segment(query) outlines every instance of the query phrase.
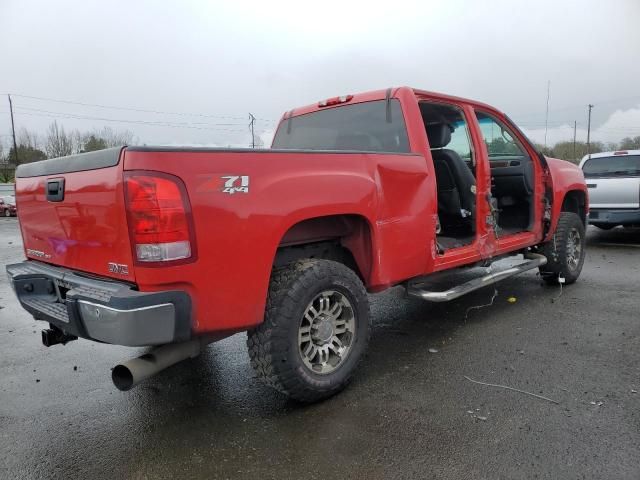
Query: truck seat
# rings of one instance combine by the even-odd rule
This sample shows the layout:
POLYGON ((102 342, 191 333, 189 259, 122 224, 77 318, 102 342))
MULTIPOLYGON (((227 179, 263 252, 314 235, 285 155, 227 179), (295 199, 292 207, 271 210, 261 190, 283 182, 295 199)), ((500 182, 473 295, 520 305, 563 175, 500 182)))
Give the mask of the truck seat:
POLYGON ((443 148, 451 141, 451 126, 445 123, 438 123, 425 126, 431 150, 436 176, 438 195, 438 210, 444 228, 447 219, 471 218, 475 212, 475 177, 465 162, 455 151, 443 148))

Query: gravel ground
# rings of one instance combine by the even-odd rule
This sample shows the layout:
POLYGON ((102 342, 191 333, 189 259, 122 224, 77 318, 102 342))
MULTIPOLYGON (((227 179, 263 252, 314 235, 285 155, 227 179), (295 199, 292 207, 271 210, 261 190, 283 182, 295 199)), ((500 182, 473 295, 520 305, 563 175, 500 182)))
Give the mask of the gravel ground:
MULTIPOLYGON (((18 305, 4 275, 0 275, 0 478, 306 478, 379 478, 640 479, 640 257, 640 230, 599 231, 589 228, 586 264, 579 282, 563 290, 542 286, 534 271, 501 283, 493 306, 467 312, 469 307, 488 303, 494 291, 491 287, 445 305, 433 305, 414 299, 404 299, 401 288, 371 297, 375 328, 368 356, 349 390, 318 405, 301 406, 268 389, 255 378, 249 364, 242 334, 211 345, 201 357, 172 367, 129 393, 118 392, 110 382, 110 368, 120 360, 137 355, 143 350, 97 344, 83 340, 47 349, 40 344, 40 331, 46 324, 32 320, 18 305), (520 393, 471 383, 465 376, 479 381, 507 385, 554 399, 556 404, 520 393)), ((16 219, 0 219, 0 265, 22 260, 23 253, 16 219)))

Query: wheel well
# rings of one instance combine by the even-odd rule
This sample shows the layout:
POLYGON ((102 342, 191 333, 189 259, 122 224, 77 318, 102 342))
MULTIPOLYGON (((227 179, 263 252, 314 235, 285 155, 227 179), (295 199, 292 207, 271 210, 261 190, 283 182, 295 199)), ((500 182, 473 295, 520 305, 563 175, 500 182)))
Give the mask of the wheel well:
POLYGON ((566 193, 564 198, 562 206, 561 211, 572 212, 577 214, 586 226, 586 196, 584 192, 579 190, 573 190, 566 193))
POLYGON ((333 260, 341 263, 354 270, 365 284, 371 273, 372 261, 371 231, 368 221, 364 217, 357 215, 334 215, 307 219, 299 222, 292 226, 283 236, 278 247, 274 261, 274 266, 281 266, 303 258, 315 258, 333 260))

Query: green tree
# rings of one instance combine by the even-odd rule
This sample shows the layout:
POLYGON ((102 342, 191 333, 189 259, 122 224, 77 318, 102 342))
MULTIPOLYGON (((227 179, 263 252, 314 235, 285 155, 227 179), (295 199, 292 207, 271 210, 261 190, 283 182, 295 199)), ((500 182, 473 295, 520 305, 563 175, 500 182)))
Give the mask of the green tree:
POLYGON ((632 138, 630 137, 623 138, 620 144, 619 148, 623 150, 631 150, 640 149, 640 136, 637 136, 632 138))
MULTIPOLYGON (((535 144, 536 148, 545 155, 554 158, 566 160, 578 164, 583 157, 587 154, 587 147, 586 142, 577 141, 575 144, 575 152, 573 141, 561 141, 550 147, 545 147, 540 144, 535 144)), ((590 153, 596 153, 606 151, 612 145, 605 145, 601 142, 591 142, 590 153)))
POLYGON ((551 156, 552 158, 553 154, 552 147, 545 146, 541 144, 537 143, 534 142, 534 146, 538 152, 539 152, 546 156, 551 156))
POLYGON ((15 183, 14 172, 14 170, 10 170, 5 168, 3 172, 0 172, 0 183, 15 183))
POLYGON ((83 145, 82 152, 88 152, 100 150, 108 148, 106 140, 94 134, 92 134, 84 139, 83 145))
POLYGON ((511 142, 507 142, 504 138, 498 137, 497 138, 493 138, 490 142, 486 142, 487 149, 490 155, 516 155, 520 153, 520 150, 518 146, 511 142))
POLYGON ((23 164, 46 159, 47 155, 41 150, 31 146, 20 144, 18 147, 18 151, 17 162, 16 159, 15 149, 12 147, 9 152, 8 159, 8 163, 11 165, 23 164))

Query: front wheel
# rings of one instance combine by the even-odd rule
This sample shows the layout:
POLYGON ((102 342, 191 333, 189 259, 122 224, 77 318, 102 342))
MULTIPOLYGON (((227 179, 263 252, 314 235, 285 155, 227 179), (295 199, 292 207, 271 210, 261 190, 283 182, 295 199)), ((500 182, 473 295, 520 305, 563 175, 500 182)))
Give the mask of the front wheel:
POLYGON ((328 398, 341 390, 347 385, 366 349, 371 331, 368 299, 363 284, 355 273, 343 264, 327 260, 307 259, 273 270, 264 322, 248 333, 247 345, 252 366, 265 383, 299 401, 312 402, 328 398))
POLYGON ((9 209, 8 208, 4 210, 5 217, 11 217, 11 213, 9 209))
POLYGON ((574 283, 580 275, 584 261, 585 253, 585 228, 579 216, 571 212, 561 212, 556 231, 550 241, 542 245, 542 252, 547 258, 547 264, 539 269, 542 277, 547 284, 559 284, 562 277, 566 284, 574 283))

